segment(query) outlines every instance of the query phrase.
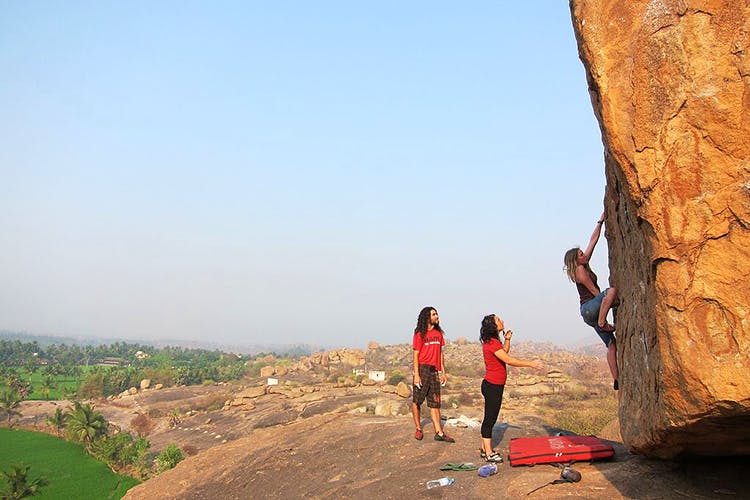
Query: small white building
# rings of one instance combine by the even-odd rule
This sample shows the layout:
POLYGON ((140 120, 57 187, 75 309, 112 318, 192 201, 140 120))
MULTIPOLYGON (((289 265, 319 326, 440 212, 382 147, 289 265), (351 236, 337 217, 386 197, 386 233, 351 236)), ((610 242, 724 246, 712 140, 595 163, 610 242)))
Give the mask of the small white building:
POLYGON ((385 371, 382 371, 370 370, 368 374, 368 378, 372 380, 377 382, 381 382, 385 381, 385 371))
POLYGON ((267 386, 275 386, 279 384, 279 380, 275 378, 267 378, 267 386))

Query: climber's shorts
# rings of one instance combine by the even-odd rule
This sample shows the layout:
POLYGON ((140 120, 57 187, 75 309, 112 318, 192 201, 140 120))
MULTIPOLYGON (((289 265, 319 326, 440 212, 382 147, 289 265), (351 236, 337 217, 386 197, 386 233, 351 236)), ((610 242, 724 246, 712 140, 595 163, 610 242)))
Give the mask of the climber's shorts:
POLYGON ((598 317, 602 301, 609 289, 608 287, 593 299, 581 305, 580 310, 581 315, 585 323, 595 329, 597 333, 606 346, 609 347, 611 343, 615 341, 615 337, 613 332, 603 331, 598 326, 598 317))

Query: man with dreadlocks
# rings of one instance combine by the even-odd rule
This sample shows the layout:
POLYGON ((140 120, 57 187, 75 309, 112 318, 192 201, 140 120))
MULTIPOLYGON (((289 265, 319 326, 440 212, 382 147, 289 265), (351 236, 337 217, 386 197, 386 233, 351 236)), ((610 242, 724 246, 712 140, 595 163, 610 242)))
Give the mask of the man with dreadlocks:
POLYGON ((430 416, 436 431, 435 440, 454 444, 455 440, 444 433, 441 424, 440 413, 441 401, 440 397, 441 385, 446 383, 447 377, 445 371, 442 347, 445 343, 442 329, 439 324, 439 317, 435 308, 427 306, 423 308, 419 314, 413 338, 413 376, 414 380, 412 412, 416 428, 415 439, 423 440, 423 433, 421 423, 421 405, 426 399, 430 412, 430 416))

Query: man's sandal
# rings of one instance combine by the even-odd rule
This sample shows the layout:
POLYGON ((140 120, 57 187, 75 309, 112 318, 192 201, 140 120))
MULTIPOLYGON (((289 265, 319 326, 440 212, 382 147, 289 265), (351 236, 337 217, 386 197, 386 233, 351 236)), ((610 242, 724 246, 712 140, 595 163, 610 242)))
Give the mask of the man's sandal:
POLYGON ((445 471, 449 470, 458 471, 469 471, 478 469, 478 466, 472 463, 445 463, 439 470, 445 471))

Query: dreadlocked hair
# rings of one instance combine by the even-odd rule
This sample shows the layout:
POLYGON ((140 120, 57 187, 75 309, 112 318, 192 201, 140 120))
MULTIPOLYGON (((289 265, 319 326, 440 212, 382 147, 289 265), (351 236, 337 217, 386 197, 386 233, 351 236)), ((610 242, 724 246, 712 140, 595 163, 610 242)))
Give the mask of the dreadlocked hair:
MULTIPOLYGON (((418 316, 417 323, 415 330, 415 334, 419 333, 424 342, 427 331, 429 327, 429 323, 431 312, 436 309, 430 306, 425 306, 420 312, 418 316)), ((444 332, 439 325, 435 325, 434 328, 442 333, 444 332)))

